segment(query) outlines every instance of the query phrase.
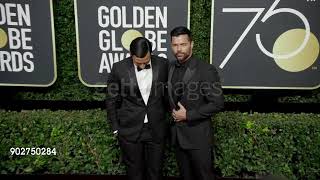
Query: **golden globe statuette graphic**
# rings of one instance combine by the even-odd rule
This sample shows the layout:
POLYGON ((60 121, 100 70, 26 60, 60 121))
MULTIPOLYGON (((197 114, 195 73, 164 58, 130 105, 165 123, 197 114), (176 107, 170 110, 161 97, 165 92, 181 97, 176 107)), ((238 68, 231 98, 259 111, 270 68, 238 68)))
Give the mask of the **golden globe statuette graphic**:
POLYGON ((130 29, 123 33, 122 38, 121 36, 121 41, 122 45, 126 50, 130 51, 130 45, 133 40, 139 37, 143 37, 143 36, 139 31, 132 29, 130 29))
POLYGON ((3 29, 0 28, 0 48, 1 48, 5 47, 8 41, 8 37, 6 33, 3 29))
MULTIPOLYGON (((303 71, 312 66, 315 62, 319 56, 319 42, 315 35, 311 33, 309 40, 307 43, 306 47, 300 52, 296 55, 290 58, 284 59, 275 59, 276 64, 282 69, 289 72, 298 72, 303 71)), ((273 53, 276 54, 287 54, 291 52, 296 49, 300 45, 303 40, 305 33, 306 33, 304 29, 293 29, 287 31, 279 36, 274 45, 273 49, 273 53)))

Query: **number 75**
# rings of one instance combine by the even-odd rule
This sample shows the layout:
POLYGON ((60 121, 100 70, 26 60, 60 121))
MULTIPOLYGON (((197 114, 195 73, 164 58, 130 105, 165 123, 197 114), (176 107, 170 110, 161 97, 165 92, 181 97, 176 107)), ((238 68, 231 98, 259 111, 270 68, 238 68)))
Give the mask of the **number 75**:
MULTIPOLYGON (((287 54, 280 55, 271 53, 267 50, 265 48, 262 44, 260 36, 260 34, 256 34, 256 41, 259 48, 264 54, 272 58, 277 59, 287 59, 292 57, 296 55, 302 51, 305 47, 306 46, 310 36, 310 26, 308 21, 306 17, 300 12, 294 9, 288 8, 283 8, 275 9, 278 4, 279 4, 280 0, 275 0, 274 2, 266 13, 262 18, 261 20, 263 23, 270 17, 279 13, 290 13, 295 15, 299 17, 302 21, 305 27, 306 33, 304 39, 304 40, 300 46, 295 50, 294 51, 287 54)), ((255 12, 256 14, 255 16, 244 31, 240 37, 229 52, 220 65, 219 68, 223 69, 223 68, 230 59, 231 57, 254 25, 262 14, 264 12, 265 8, 223 8, 222 12, 239 12, 237 13, 246 12, 255 12)))

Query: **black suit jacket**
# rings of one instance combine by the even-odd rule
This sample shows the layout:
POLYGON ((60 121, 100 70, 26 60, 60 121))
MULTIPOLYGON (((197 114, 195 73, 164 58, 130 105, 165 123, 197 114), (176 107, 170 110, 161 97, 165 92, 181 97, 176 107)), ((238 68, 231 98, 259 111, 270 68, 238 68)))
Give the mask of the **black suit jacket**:
POLYGON ((113 130, 118 130, 118 135, 130 141, 136 141, 143 126, 145 115, 147 114, 152 133, 153 140, 158 142, 163 140, 165 136, 166 128, 168 124, 166 118, 166 113, 168 109, 167 97, 166 92, 167 94, 166 86, 168 74, 168 60, 157 56, 151 55, 151 65, 153 74, 152 85, 150 95, 146 106, 144 102, 139 89, 135 72, 133 61, 131 57, 125 59, 114 64, 110 74, 109 73, 107 84, 107 94, 108 96, 106 100, 107 118, 110 122, 113 130))
MULTIPOLYGON (((190 149, 198 149, 202 147, 207 147, 212 145, 213 135, 211 119, 213 115, 224 107, 224 99, 217 70, 214 66, 199 60, 192 56, 189 60, 190 62, 188 68, 187 68, 182 81, 184 84, 184 91, 180 102, 187 109, 187 121, 183 122, 173 123, 171 130, 173 144, 179 144, 181 148, 190 149)), ((176 65, 172 64, 169 69, 168 82, 168 87, 169 99, 171 110, 177 106, 174 102, 172 96, 173 90, 172 88, 174 84, 171 83, 173 73, 176 65)))

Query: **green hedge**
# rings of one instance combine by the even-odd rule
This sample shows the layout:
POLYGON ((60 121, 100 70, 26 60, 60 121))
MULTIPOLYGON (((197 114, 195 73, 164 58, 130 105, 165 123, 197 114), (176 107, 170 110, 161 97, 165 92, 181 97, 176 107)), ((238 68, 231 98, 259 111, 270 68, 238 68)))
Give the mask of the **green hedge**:
POLYGON ((224 176, 228 176, 237 174, 241 174, 244 176, 252 174, 263 174, 270 173, 276 175, 284 175, 292 179, 320 179, 320 114, 284 114, 278 113, 262 114, 256 113, 252 114, 228 113, 222 113, 217 116, 216 126, 216 164, 224 176))
MULTIPOLYGON (((80 81, 77 74, 76 39, 74 13, 73 0, 54 0, 54 14, 56 41, 56 48, 58 72, 58 77, 56 82, 52 87, 46 88, 8 88, 0 87, 0 93, 7 98, 29 100, 71 100, 75 101, 88 100, 104 100, 104 88, 89 88, 83 85, 80 81)), ((205 60, 209 61, 210 47, 210 29, 211 7, 211 1, 205 0, 191 0, 191 29, 194 33, 195 47, 195 54, 205 60)), ((300 96, 292 95, 283 98, 279 101, 292 102, 320 102, 320 90, 314 90, 306 96, 300 96)), ((249 97, 238 95, 234 93, 225 97, 227 101, 247 101, 249 97)))
MULTIPOLYGON (((124 174, 124 168, 120 161, 119 147, 116 140, 112 135, 106 121, 106 113, 101 110, 77 111, 58 111, 40 110, 38 111, 10 112, 0 112, 0 124, 1 128, 0 165, 1 174, 21 174, 30 173, 34 174, 57 173, 96 174, 124 174), (10 147, 37 147, 56 148, 57 156, 10 156, 10 147)), ((320 179, 320 114, 282 114, 278 113, 266 114, 250 114, 235 112, 224 112, 216 115, 214 122, 215 134, 215 167, 218 174, 227 177, 259 177, 267 174, 284 175, 292 179, 320 179)), ((167 147, 164 174, 170 176, 177 176, 177 166, 172 149, 167 147)))

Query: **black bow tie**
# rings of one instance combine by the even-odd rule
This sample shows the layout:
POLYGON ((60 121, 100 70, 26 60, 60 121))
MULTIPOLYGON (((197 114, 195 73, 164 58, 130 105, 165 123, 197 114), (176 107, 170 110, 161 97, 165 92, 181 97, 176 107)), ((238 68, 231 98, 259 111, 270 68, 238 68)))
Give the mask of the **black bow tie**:
POLYGON ((150 64, 146 64, 144 68, 143 69, 138 66, 137 65, 137 70, 138 72, 144 69, 150 69, 151 67, 151 65, 150 64))

